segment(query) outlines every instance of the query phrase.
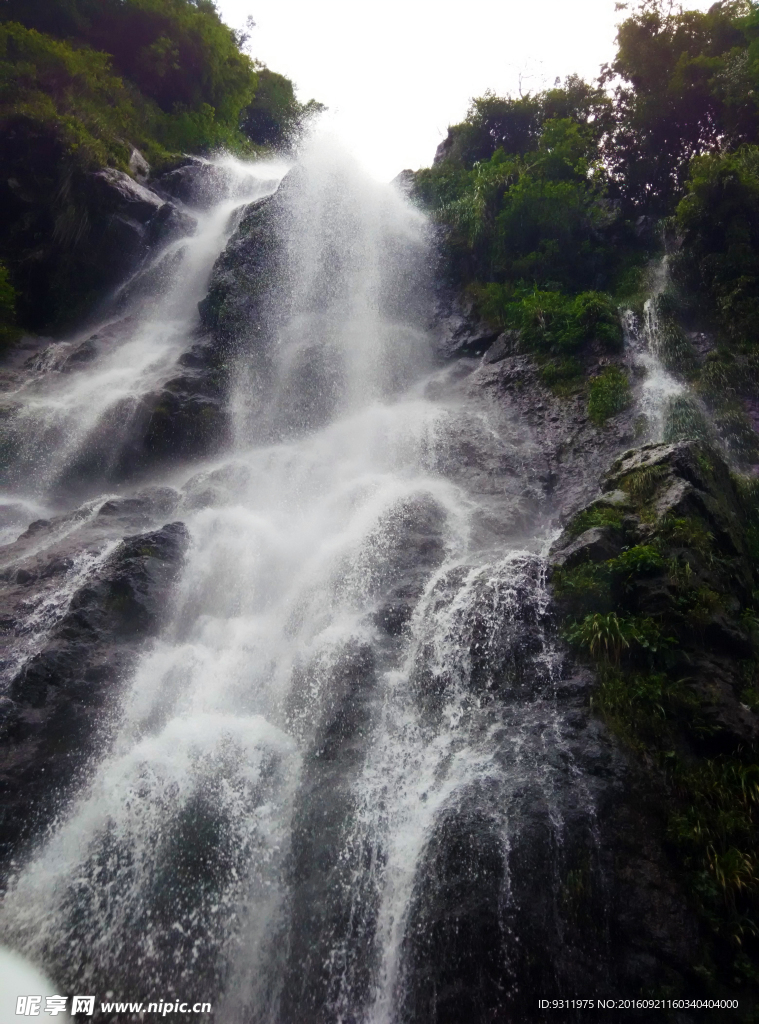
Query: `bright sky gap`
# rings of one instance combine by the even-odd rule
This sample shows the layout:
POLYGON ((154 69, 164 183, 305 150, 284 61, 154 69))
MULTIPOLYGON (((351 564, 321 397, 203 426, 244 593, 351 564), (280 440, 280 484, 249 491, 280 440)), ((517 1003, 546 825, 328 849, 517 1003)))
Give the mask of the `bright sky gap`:
MULTIPOLYGON (((615 9, 615 0, 530 0, 471 0, 465 5, 447 0, 387 0, 383 5, 352 0, 287 0, 217 0, 220 12, 230 26, 240 29, 250 15, 256 23, 250 38, 250 54, 295 82, 300 100, 315 98, 330 107, 330 125, 366 167, 382 180, 393 178, 401 169, 428 166, 449 125, 463 119, 471 98, 490 89, 498 94, 537 91, 572 73, 593 80, 602 64, 614 58, 616 26, 626 13, 615 9)), ((684 8, 707 10, 712 0, 688 0, 684 8)))

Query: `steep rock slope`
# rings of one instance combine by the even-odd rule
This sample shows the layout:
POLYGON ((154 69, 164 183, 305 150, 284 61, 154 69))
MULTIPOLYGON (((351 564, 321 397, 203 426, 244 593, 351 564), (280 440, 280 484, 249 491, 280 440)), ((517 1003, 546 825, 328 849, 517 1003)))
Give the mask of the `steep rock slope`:
POLYGON ((601 495, 575 515, 550 556, 558 610, 569 638, 582 658, 596 664, 600 679, 593 706, 645 770, 663 823, 663 849, 701 923, 701 941, 694 949, 694 965, 711 994, 736 984, 751 990, 754 938, 750 923, 756 907, 755 856, 758 827, 756 765, 759 724, 756 696, 755 540, 756 514, 750 495, 751 484, 731 475, 721 455, 701 441, 654 445, 624 452, 603 477, 601 495))
MULTIPOLYGON (((34 553, 41 538, 61 524, 34 523, 15 545, 20 556, 4 574, 2 628, 13 656, 13 639, 29 629, 28 610, 30 602, 44 612, 55 603, 55 588, 76 577, 75 560, 91 559, 92 566, 82 583, 70 595, 52 629, 41 633, 33 654, 25 659, 2 699, 2 760, 0 770, 3 812, 0 828, 0 855, 7 864, 8 855, 17 854, 19 842, 37 837, 60 811, 74 781, 81 785, 87 765, 97 753, 106 749, 118 714, 118 699, 131 667, 147 641, 158 634, 169 613, 172 588, 181 568, 187 536, 182 523, 171 523, 156 531, 134 534, 103 549, 98 534, 110 533, 123 510, 114 502, 103 505, 94 524, 58 545, 47 546, 41 554, 34 553), (24 546, 32 549, 23 557, 24 546)), ((146 502, 132 501, 133 506, 145 508, 146 502)))

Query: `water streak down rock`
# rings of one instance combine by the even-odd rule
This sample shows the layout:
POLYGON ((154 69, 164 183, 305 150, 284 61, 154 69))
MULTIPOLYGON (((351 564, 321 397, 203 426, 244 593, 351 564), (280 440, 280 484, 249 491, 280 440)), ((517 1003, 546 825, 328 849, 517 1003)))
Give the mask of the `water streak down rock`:
POLYGON ((709 944, 671 847, 668 786, 636 754, 611 714, 597 714, 610 677, 586 650, 571 651, 563 630, 590 615, 615 615, 646 640, 640 620, 662 618, 678 607, 671 559, 687 560, 700 620, 680 622, 681 651, 664 638, 679 685, 689 649, 689 683, 709 727, 683 744, 693 759, 731 754, 755 737, 755 715, 740 706, 736 655, 751 649, 742 613, 751 590, 743 506, 724 463, 699 445, 655 446, 625 453, 596 493, 598 478, 635 437, 635 409, 623 410, 603 429, 590 422, 581 400, 553 395, 516 336, 498 338, 429 286, 436 260, 425 219, 397 193, 366 180, 328 145, 314 145, 271 197, 209 196, 207 163, 193 162, 168 174, 164 194, 204 194, 195 241, 167 251, 156 281, 135 279, 123 301, 135 314, 36 360, 27 404, 19 398, 15 477, 27 532, 2 552, 10 685, 5 702, 6 851, 18 861, 0 917, 2 939, 45 966, 64 991, 163 992, 179 999, 211 999, 219 1024, 444 1024, 541 1021, 537 999, 701 992, 709 944), (89 486, 81 505, 61 511, 61 463, 89 486), (597 571, 581 597, 607 595, 608 608, 573 606, 578 584, 597 571), (89 424, 71 440, 60 411, 72 408, 89 424), (559 521, 568 527, 548 561, 540 554, 559 521), (33 495, 23 489, 28 466, 45 470, 33 495), (137 471, 153 477, 144 495, 128 482, 137 471), (722 588, 734 596, 734 607, 705 599, 722 588))
MULTIPOLYGON (((41 650, 32 657, 12 681, 2 704, 3 755, 0 770, 3 812, 0 828, 0 850, 4 859, 25 837, 38 835, 60 808, 60 801, 96 751, 106 749, 117 714, 117 701, 129 672, 148 639, 158 634, 169 613, 171 592, 180 571, 188 535, 182 523, 172 523, 158 531, 127 537, 85 584, 72 595, 68 609, 41 650)), ((40 570, 56 571, 54 561, 40 570)), ((15 625, 6 618, 5 629, 15 625)))

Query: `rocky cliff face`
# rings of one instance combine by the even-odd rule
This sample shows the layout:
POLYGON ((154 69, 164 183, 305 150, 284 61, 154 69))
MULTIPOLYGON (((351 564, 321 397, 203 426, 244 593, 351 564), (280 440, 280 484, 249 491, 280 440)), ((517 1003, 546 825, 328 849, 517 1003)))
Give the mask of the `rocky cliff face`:
MULTIPOLYGON (((733 477, 720 453, 700 442, 637 447, 641 428, 634 403, 598 426, 580 395, 557 395, 514 333, 497 334, 449 295, 428 325, 439 345, 422 391, 426 399, 446 402, 428 471, 467 497, 470 561, 448 567, 443 501, 424 493, 395 506, 371 545, 361 643, 347 644, 336 663, 296 665, 294 690, 284 714, 303 746, 304 780, 295 803, 286 877, 293 938, 276 950, 279 1021, 334 1021, 344 1005, 364 1007, 371 996, 381 864, 361 837, 344 846, 362 818, 352 790, 378 716, 378 682, 410 650, 409 689, 402 696, 409 765, 439 748, 447 751, 429 772, 429 788, 456 760, 480 767, 429 820, 404 916, 394 1006, 408 1024, 544 1020, 537 998, 691 996, 750 990, 756 813, 755 538, 752 486, 733 477), (466 740, 449 736, 453 719, 467 722, 466 740), (537 549, 563 526, 546 562, 537 549), (316 707, 311 676, 331 697, 316 707)), ((0 617, 9 687, 2 701, 0 851, 7 872, 60 814, 112 740, 125 680, 138 657, 166 625, 189 540, 183 519, 225 493, 228 504, 239 500, 229 481, 248 470, 234 463, 203 469, 182 493, 166 486, 91 500, 74 513, 36 522, 0 553, 0 617)), ((229 438, 229 390, 241 358, 255 370, 262 394, 271 380, 270 349, 289 296, 275 309, 271 292, 283 259, 278 235, 297 174, 274 195, 247 207, 214 269, 197 325, 162 387, 144 397, 112 472, 117 480, 221 450, 229 438)), ((107 174, 98 181, 136 238, 177 220, 173 198, 200 201, 210 185, 207 164, 190 163, 163 177, 152 193, 107 174)), ((120 321, 67 350, 59 372, 69 374, 99 358, 129 325, 120 321)), ((193 865, 191 836, 185 867, 204 894, 214 892, 202 866, 193 865)), ((590 338, 583 358, 599 372, 610 362, 590 338)), ((310 379, 326 410, 328 371, 317 365, 310 379)), ((167 957, 184 947, 173 931, 166 940, 167 957)), ((137 958, 122 969, 129 980, 141 977, 137 958)), ((172 985, 187 981, 176 961, 169 973, 172 985)), ((7 366, 16 385, 31 367, 7 366)), ((684 1011, 668 1018, 684 1024, 701 1018, 684 1011)), ((202 983, 222 985, 222 967, 202 983)), ((584 1020, 584 1012, 567 1010, 562 1020, 584 1020)), ((300 426, 320 421, 311 408, 300 426)), ((103 468, 91 458, 92 480, 103 468)))
POLYGON ((0 254, 14 264, 18 288, 24 304, 22 320, 39 332, 66 329, 92 315, 105 295, 137 267, 151 251, 174 237, 194 232, 196 219, 155 180, 149 182, 149 169, 138 153, 134 153, 134 165, 138 180, 111 167, 89 172, 69 166, 58 140, 41 130, 37 135, 21 124, 6 133, 0 167, 0 197, 5 215, 0 233, 0 254))
MULTIPOLYGON (((103 549, 103 539, 138 519, 154 517, 151 498, 103 503, 95 519, 76 530, 76 523, 38 521, 4 555, 8 567, 3 574, 2 617, 6 664, 20 664, 2 699, 0 782, 2 817, 0 824, 0 855, 7 866, 9 856, 18 855, 20 845, 41 835, 66 803, 74 783, 82 785, 93 756, 106 749, 118 714, 118 699, 129 672, 148 640, 156 636, 170 613, 171 592, 181 568, 187 537, 182 523, 173 523, 146 533, 134 533, 120 541, 110 540, 103 549), (38 633, 30 632, 29 610, 38 609, 38 633), (66 526, 75 528, 63 541, 50 543, 66 526)), ((157 505, 170 503, 170 495, 157 495, 157 505)))
MULTIPOLYGON (((663 826, 659 841, 680 890, 699 919, 699 940, 691 947, 692 964, 708 987, 751 985, 752 934, 745 924, 755 912, 756 894, 752 881, 758 821, 754 782, 759 724, 755 692, 756 640, 754 609, 756 578, 754 551, 755 512, 746 492, 754 485, 731 475, 723 457, 700 441, 669 445, 656 444, 622 453, 602 479, 602 494, 572 518, 551 554, 557 611, 581 660, 595 664, 600 679, 592 701, 598 713, 644 772, 663 826)), ((627 797, 636 806, 640 794, 627 797)))

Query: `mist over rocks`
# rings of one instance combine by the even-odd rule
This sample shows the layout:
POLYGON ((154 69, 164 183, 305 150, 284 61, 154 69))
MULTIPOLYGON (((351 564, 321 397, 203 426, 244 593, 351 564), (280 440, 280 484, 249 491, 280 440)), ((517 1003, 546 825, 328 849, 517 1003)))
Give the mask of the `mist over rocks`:
MULTIPOLYGON (((157 531, 133 535, 118 543, 70 597, 67 609, 8 685, 2 708, 2 823, 0 827, 0 855, 7 873, 9 856, 17 854, 20 843, 37 838, 50 825, 69 797, 72 783, 81 782, 93 755, 107 748, 118 715, 117 702, 132 666, 148 638, 156 636, 169 615, 171 593, 179 574, 188 538, 184 524, 172 523, 157 531)), ((1 626, 6 634, 23 629, 23 607, 37 588, 70 572, 74 560, 64 545, 61 550, 48 549, 44 558, 33 557, 6 582, 1 626)), ((36 535, 50 524, 39 524, 36 535)))
MULTIPOLYGON (((130 282, 117 319, 32 355, 13 380, 28 379, 32 399, 9 413, 4 434, 36 443, 8 445, 9 484, 30 502, 23 532, 0 552, 0 624, 10 638, 4 711, 6 811, 2 834, 10 884, 0 932, 69 986, 91 979, 129 989, 145 984, 212 997, 222 1020, 442 1022, 543 1019, 536 999, 595 993, 708 992, 726 960, 694 900, 683 857, 695 857, 677 791, 723 763, 733 799, 758 731, 742 674, 752 654, 751 500, 718 450, 700 442, 639 443, 656 430, 637 345, 591 325, 573 357, 602 393, 599 414, 586 391, 559 387, 524 329, 495 327, 447 284, 433 287, 440 241, 396 190, 378 188, 324 147, 308 154, 271 195, 269 171, 226 166, 209 192, 207 164, 194 161, 170 172, 164 187, 191 202, 198 229, 130 282), (38 469, 38 506, 22 488, 28 466, 38 469), (78 432, 70 408, 91 416, 78 432), (666 773, 678 756, 676 786, 666 773)), ((594 299, 587 305, 603 328, 608 309, 594 299)))

